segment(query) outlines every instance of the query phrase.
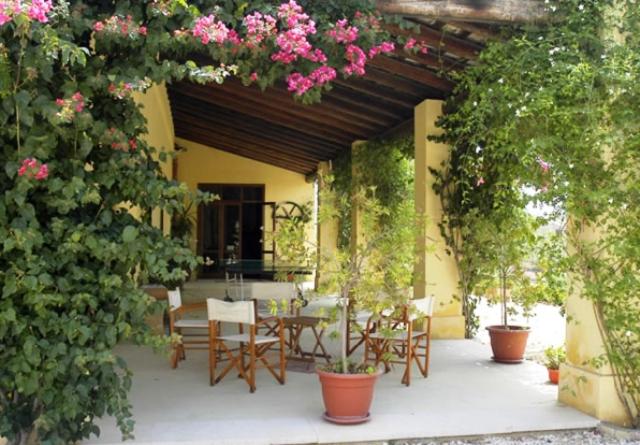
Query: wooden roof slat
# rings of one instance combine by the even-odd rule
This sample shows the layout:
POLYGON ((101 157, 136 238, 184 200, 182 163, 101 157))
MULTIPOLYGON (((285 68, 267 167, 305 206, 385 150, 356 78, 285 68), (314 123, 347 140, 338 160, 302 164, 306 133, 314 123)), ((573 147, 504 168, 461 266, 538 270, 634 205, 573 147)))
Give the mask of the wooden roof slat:
POLYGON ((548 20, 550 15, 545 9, 544 1, 536 0, 485 0, 481 1, 457 0, 376 0, 377 8, 384 13, 434 18, 442 20, 454 20, 499 23, 520 23, 548 20))
MULTIPOLYGON (((299 113, 300 118, 306 116, 330 125, 349 131, 356 129, 366 132, 371 131, 377 124, 373 124, 365 117, 361 115, 358 117, 347 107, 335 108, 327 107, 323 102, 313 105, 304 105, 297 102, 293 99, 292 93, 281 87, 276 86, 262 91, 257 88, 249 87, 252 99, 278 107, 285 110, 290 110, 299 113)), ((239 83, 231 81, 225 91, 235 91, 242 95, 246 94, 246 87, 239 83)))
POLYGON ((288 100, 284 102, 275 90, 268 90, 263 93, 253 88, 244 92, 237 88, 248 88, 243 86, 237 87, 232 86, 227 88, 211 87, 199 93, 217 97, 219 101, 231 100, 231 96, 241 104, 249 105, 249 111, 244 111, 248 114, 253 114, 259 117, 269 114, 277 119, 286 116, 293 118, 293 129, 302 121, 301 117, 304 116, 304 120, 320 126, 321 130, 320 135, 325 132, 334 133, 351 137, 359 137, 376 127, 369 123, 365 124, 336 113, 332 115, 323 110, 309 108, 308 110, 300 109, 302 105, 294 104, 289 94, 288 100))
POLYGON ((426 85, 439 90, 443 91, 443 93, 448 93, 452 91, 454 84, 450 81, 439 77, 433 73, 423 68, 395 59, 388 57, 377 57, 368 62, 373 66, 378 68, 426 85))
POLYGON ((474 60, 483 47, 474 42, 468 41, 451 35, 441 30, 436 30, 418 22, 413 21, 419 28, 419 33, 409 29, 403 29, 394 24, 385 24, 385 28, 392 34, 397 36, 412 37, 423 41, 435 50, 436 54, 450 53, 460 58, 474 60))
MULTIPOLYGON (((218 135, 215 144, 213 148, 258 161, 273 165, 303 174, 307 174, 315 170, 317 164, 302 162, 289 156, 276 156, 270 152, 266 152, 263 147, 257 144, 247 143, 239 144, 237 140, 224 135, 218 135)), ((210 133, 197 129, 193 128, 187 131, 181 130, 176 132, 176 137, 205 145, 210 147, 211 142, 210 133)))
POLYGON ((271 124, 284 126, 290 128, 296 129, 301 132, 320 139, 335 143, 344 144, 348 144, 353 134, 336 131, 331 127, 308 120, 303 120, 294 113, 284 111, 280 112, 270 113, 258 104, 232 96, 221 91, 206 94, 200 94, 196 91, 190 90, 182 90, 176 94, 186 93, 188 96, 209 102, 213 104, 224 103, 229 107, 249 116, 254 117, 261 118, 271 124))
POLYGON ((282 134, 279 130, 268 126, 263 126, 260 129, 260 124, 251 123, 246 120, 232 118, 219 113, 215 113, 213 117, 208 116, 205 122, 198 121, 194 122, 195 119, 203 116, 199 110, 183 106, 176 106, 176 119, 182 119, 186 123, 192 121, 188 125, 208 130, 214 133, 231 134, 225 130, 228 128, 231 132, 259 139, 264 141, 277 150, 280 143, 288 151, 300 157, 315 161, 325 160, 336 152, 340 150, 343 146, 326 146, 319 144, 315 145, 308 139, 297 138, 282 134))

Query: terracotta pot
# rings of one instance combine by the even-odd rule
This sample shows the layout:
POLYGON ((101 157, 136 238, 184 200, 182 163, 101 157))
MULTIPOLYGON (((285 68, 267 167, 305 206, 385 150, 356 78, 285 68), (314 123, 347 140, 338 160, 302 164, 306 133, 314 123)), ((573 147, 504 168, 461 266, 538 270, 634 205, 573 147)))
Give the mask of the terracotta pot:
POLYGON ((559 377, 560 373, 559 369, 552 369, 548 368, 548 374, 550 382, 557 385, 559 381, 559 377))
POLYGON ((373 397, 374 387, 381 371, 371 374, 343 374, 327 372, 319 370, 317 371, 322 387, 322 393, 326 411, 323 417, 328 421, 341 424, 352 424, 361 423, 369 420, 370 416, 369 412, 373 397))
POLYGON ((530 328, 519 326, 498 326, 490 326, 486 328, 489 332, 493 354, 493 360, 502 363, 522 363, 530 328))

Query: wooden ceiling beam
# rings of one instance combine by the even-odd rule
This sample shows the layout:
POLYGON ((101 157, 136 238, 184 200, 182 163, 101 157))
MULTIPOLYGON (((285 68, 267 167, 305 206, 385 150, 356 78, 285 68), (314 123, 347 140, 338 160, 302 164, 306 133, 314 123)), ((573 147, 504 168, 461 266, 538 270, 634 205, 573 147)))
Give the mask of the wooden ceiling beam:
POLYGON ((489 0, 479 1, 457 0, 376 0, 377 8, 383 13, 430 18, 442 20, 455 20, 477 22, 506 23, 524 23, 544 21, 549 20, 549 15, 544 6, 544 2, 537 0, 489 0))
MULTIPOLYGON (((272 104, 276 104, 288 110, 294 110, 298 112, 300 116, 310 117, 316 120, 323 120, 328 119, 341 121, 351 129, 354 125, 361 126, 365 131, 369 131, 375 126, 383 125, 387 122, 385 117, 381 116, 377 113, 368 113, 375 117, 373 120, 365 113, 361 113, 349 107, 345 107, 344 104, 338 104, 331 100, 331 98, 325 101, 325 97, 319 104, 309 105, 305 105, 295 102, 291 95, 284 86, 277 85, 267 89, 263 92, 256 88, 253 88, 251 94, 256 95, 260 95, 265 102, 272 104)), ((246 90, 242 90, 242 88, 247 88, 233 81, 228 84, 229 89, 233 89, 241 94, 246 94, 246 90)))
POLYGON ((498 38, 499 33, 487 25, 475 23, 459 21, 448 21, 446 24, 462 30, 467 32, 476 36, 480 39, 484 41, 490 40, 498 38))
POLYGON ((445 94, 453 91, 454 83, 448 80, 439 77, 433 73, 425 69, 412 64, 388 57, 376 57, 369 62, 372 66, 391 73, 398 76, 404 77, 424 85, 441 91, 445 94))
POLYGON ((176 137, 202 144, 211 148, 220 150, 243 157, 273 165, 303 174, 307 174, 315 170, 318 165, 311 162, 301 161, 290 156, 286 157, 265 150, 264 146, 247 142, 240 145, 236 139, 220 134, 215 134, 215 145, 211 145, 211 133, 198 128, 191 128, 186 130, 180 130, 176 132, 176 137))
POLYGON ((205 94, 189 89, 181 89, 177 90, 173 87, 169 90, 175 94, 179 94, 193 98, 214 105, 225 104, 227 107, 252 117, 261 119, 271 124, 279 125, 296 130, 302 133, 331 143, 344 144, 349 144, 358 137, 352 134, 347 134, 328 125, 324 125, 301 118, 300 115, 286 111, 280 112, 253 102, 224 93, 224 91, 217 91, 205 94))
POLYGON ((436 51, 436 55, 441 55, 445 53, 449 53, 463 59, 475 60, 482 49, 482 45, 450 35, 445 32, 431 28, 423 24, 417 22, 413 22, 418 27, 418 31, 411 29, 404 29, 397 25, 393 24, 385 24, 384 27, 392 34, 396 36, 403 36, 409 38, 414 38, 419 41, 423 41, 436 51))
POLYGON ((301 110, 294 106, 292 102, 282 103, 272 91, 267 94, 262 94, 257 90, 248 91, 227 87, 219 87, 210 87, 203 90, 191 87, 187 88, 188 94, 212 99, 213 103, 222 104, 233 102, 235 108, 256 117, 272 120, 276 124, 287 119, 290 124, 282 124, 295 129, 301 128, 305 123, 311 123, 317 128, 316 135, 320 136, 325 133, 352 140, 359 138, 362 134, 366 134, 376 127, 369 123, 366 125, 353 119, 348 119, 337 114, 319 113, 311 107, 301 110))
POLYGON ((432 95, 437 94, 438 98, 442 96, 442 92, 438 90, 399 76, 387 72, 373 67, 369 67, 367 74, 364 79, 369 80, 377 84, 383 85, 392 89, 393 90, 402 92, 413 96, 413 107, 422 101, 426 98, 432 98, 432 95))
POLYGON ((237 137, 239 141, 244 140, 254 143, 262 142, 264 145, 272 150, 286 154, 290 154, 303 159, 315 162, 325 160, 342 147, 334 146, 330 151, 326 148, 316 148, 315 150, 310 146, 284 136, 266 126, 260 131, 255 126, 249 127, 241 122, 230 120, 219 115, 214 124, 210 126, 206 120, 198 119, 201 115, 197 110, 191 110, 179 107, 177 107, 175 115, 176 120, 186 127, 192 127, 210 131, 217 134, 224 134, 228 136, 237 137))
POLYGON ((465 64, 463 62, 444 55, 436 55, 429 51, 427 54, 417 53, 416 54, 410 53, 400 48, 396 48, 393 53, 397 58, 404 59, 409 59, 427 67, 438 71, 443 70, 450 70, 458 67, 462 68, 465 64))
POLYGON ((203 106, 197 102, 183 102, 179 100, 175 103, 175 109, 179 111, 184 111, 190 113, 199 120, 203 120, 209 125, 216 125, 221 124, 230 126, 239 129, 245 129, 249 131, 253 131, 259 134, 266 133, 275 133, 278 139, 292 144, 313 153, 326 151, 331 152, 335 151, 336 147, 340 147, 350 144, 334 144, 318 138, 308 136, 297 131, 278 125, 271 124, 261 119, 251 117, 225 107, 210 105, 203 106))
MULTIPOLYGON (((384 107, 385 103, 391 105, 401 106, 406 114, 406 110, 412 110, 416 102, 417 104, 420 100, 416 98, 408 98, 404 95, 399 94, 381 83, 373 83, 370 79, 369 81, 362 79, 350 79, 349 81, 341 80, 335 80, 334 84, 350 90, 356 93, 360 93, 367 96, 377 99, 381 102, 379 106, 384 107)), ((373 109, 373 104, 371 106, 373 109)))

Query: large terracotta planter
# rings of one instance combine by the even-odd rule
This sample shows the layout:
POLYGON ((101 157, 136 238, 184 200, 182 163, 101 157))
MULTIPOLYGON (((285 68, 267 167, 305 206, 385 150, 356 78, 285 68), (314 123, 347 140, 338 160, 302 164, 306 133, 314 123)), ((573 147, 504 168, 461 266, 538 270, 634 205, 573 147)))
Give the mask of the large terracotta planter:
POLYGON ((560 372, 559 369, 552 369, 548 368, 548 372, 549 380, 550 382, 557 385, 559 381, 559 376, 560 372))
POLYGON ((379 371, 373 374, 340 374, 317 370, 322 388, 322 393, 326 411, 323 417, 330 422, 342 424, 355 424, 365 422, 369 420, 370 416, 369 410, 372 402, 375 384, 382 371, 379 371))
POLYGON ((493 354, 493 360, 502 363, 522 363, 530 329, 526 327, 509 325, 511 326, 490 326, 486 328, 489 332, 493 354))

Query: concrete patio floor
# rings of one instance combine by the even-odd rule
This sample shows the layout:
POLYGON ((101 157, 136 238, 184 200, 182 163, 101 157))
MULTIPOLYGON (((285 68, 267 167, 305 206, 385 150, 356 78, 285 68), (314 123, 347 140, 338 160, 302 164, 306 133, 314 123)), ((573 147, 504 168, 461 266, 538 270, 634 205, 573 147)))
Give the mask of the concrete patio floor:
MULTIPOLYGON (((250 394, 245 382, 230 376, 214 387, 208 386, 207 353, 203 351, 188 351, 187 360, 176 370, 170 370, 167 358, 148 349, 127 345, 119 346, 119 353, 126 359, 135 374, 131 397, 136 424, 134 444, 291 444, 338 443, 493 434, 520 432, 591 428, 598 424, 597 420, 557 402, 557 387, 547 383, 546 369, 532 362, 515 365, 502 365, 491 362, 489 346, 470 340, 433 340, 431 370, 428 379, 415 378, 409 388, 400 384, 401 370, 397 369, 381 377, 378 383, 369 422, 358 426, 336 426, 322 420, 323 405, 317 375, 288 371, 286 386, 280 386, 264 369, 258 373, 256 393, 250 394)), ((112 419, 101 419, 101 438, 95 438, 85 443, 106 444, 120 443, 121 438, 112 419)))

